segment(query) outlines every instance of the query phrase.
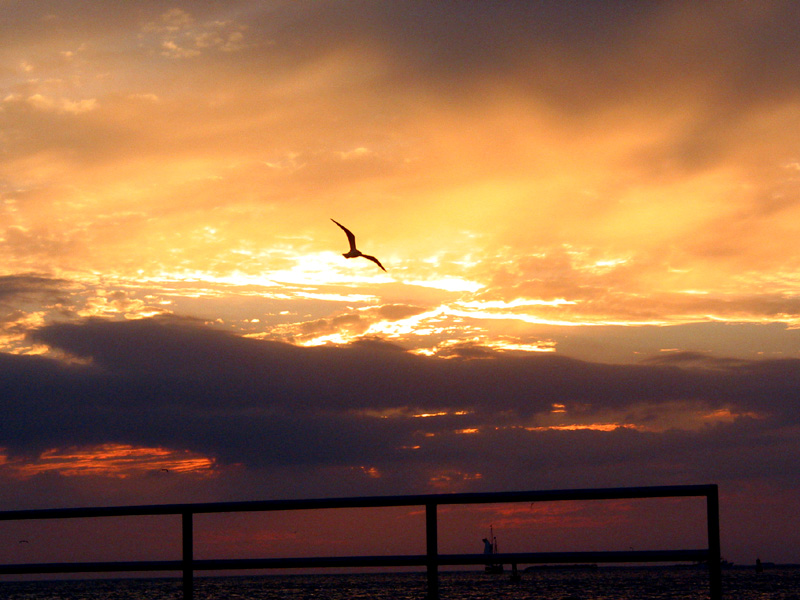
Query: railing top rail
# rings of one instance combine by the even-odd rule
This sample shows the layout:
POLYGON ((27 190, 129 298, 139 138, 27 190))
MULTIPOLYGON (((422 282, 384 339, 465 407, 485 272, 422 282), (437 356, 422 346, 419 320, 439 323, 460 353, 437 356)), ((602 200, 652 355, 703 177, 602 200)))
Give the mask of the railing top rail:
POLYGON ((115 516, 171 515, 231 512, 306 510, 329 508, 356 508, 500 503, 511 502, 535 502, 577 500, 595 500, 708 496, 718 493, 716 484, 692 485, 531 491, 439 494, 330 498, 326 499, 304 499, 175 504, 16 510, 10 511, 0 511, 0 521, 34 519, 55 519, 115 516))

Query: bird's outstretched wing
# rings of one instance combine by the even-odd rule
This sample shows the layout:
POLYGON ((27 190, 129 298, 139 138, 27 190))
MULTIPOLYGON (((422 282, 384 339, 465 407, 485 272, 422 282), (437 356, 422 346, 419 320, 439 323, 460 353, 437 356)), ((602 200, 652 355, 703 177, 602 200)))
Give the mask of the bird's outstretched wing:
POLYGON ((383 266, 378 259, 373 256, 362 254, 361 255, 362 257, 367 259, 373 262, 379 266, 385 273, 387 271, 386 270, 383 266))
POLYGON ((331 219, 334 223, 340 227, 345 233, 347 237, 350 247, 350 251, 356 250, 355 237, 353 233, 345 227, 333 219, 331 219))

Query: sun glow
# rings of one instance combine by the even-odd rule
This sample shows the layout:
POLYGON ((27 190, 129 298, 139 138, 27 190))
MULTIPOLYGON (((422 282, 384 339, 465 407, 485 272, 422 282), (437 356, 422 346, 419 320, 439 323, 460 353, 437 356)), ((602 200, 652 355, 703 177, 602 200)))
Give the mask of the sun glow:
POLYGON ((465 301, 458 301, 454 305, 467 309, 481 310, 496 309, 502 309, 506 310, 515 308, 537 306, 552 306, 574 305, 578 302, 559 298, 553 300, 531 299, 526 299, 518 298, 511 301, 501 301, 497 300, 491 301, 481 301, 477 300, 465 301))
MULTIPOLYGON (((523 427, 530 431, 569 431, 590 430, 607 432, 622 429, 634 430, 642 432, 661 433, 671 430, 697 431, 716 424, 729 424, 741 419, 763 419, 767 416, 751 411, 735 411, 729 407, 710 409, 695 406, 685 400, 655 404, 645 404, 629 407, 624 414, 611 411, 602 411, 596 415, 592 421, 583 421, 571 414, 568 405, 555 402, 548 413, 539 414, 530 425, 523 427)), ((576 413, 585 412, 588 407, 583 406, 576 413)))
POLYGON ((24 479, 43 473, 54 472, 64 476, 102 476, 122 479, 149 474, 163 475, 189 473, 206 476, 214 475, 216 471, 216 461, 187 451, 173 450, 162 448, 137 447, 118 444, 107 444, 98 446, 45 451, 36 460, 8 459, 0 462, 0 467, 7 469, 14 477, 24 479))
POLYGON ((556 343, 551 340, 528 343, 513 342, 501 340, 487 340, 484 345, 495 350, 506 351, 535 352, 556 352, 556 343))
POLYGON ((366 417, 383 419, 398 418, 426 419, 431 418, 451 416, 466 416, 474 413, 469 410, 432 410, 417 412, 408 407, 398 407, 389 409, 377 410, 367 409, 355 411, 353 414, 366 416, 366 417))
POLYGON ((480 283, 457 277, 441 277, 434 279, 424 279, 404 280, 404 284, 423 287, 427 287, 450 292, 468 292, 472 293, 476 292, 485 286, 480 283))
POLYGON ((528 431, 574 431, 587 430, 608 432, 620 429, 625 429, 644 430, 641 426, 630 423, 593 423, 589 424, 554 425, 550 426, 528 427, 523 428, 528 431))
POLYGON ((298 341, 297 344, 301 346, 310 347, 326 345, 346 345, 351 341, 351 337, 342 333, 334 333, 315 337, 306 340, 298 341))

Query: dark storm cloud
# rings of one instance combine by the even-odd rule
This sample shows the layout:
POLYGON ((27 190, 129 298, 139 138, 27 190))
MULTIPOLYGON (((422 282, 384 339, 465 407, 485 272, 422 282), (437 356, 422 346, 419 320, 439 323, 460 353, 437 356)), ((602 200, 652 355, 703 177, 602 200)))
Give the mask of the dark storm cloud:
POLYGON ((800 384, 800 360, 727 363, 683 354, 657 364, 630 366, 595 364, 553 356, 496 355, 472 360, 430 358, 411 355, 392 345, 369 340, 348 347, 304 348, 237 337, 188 320, 153 319, 124 322, 95 321, 47 326, 33 334, 34 339, 84 361, 65 363, 42 357, 0 355, 0 383, 3 387, 0 444, 13 455, 35 456, 45 449, 106 443, 118 443, 188 449, 218 458, 223 463, 242 463, 251 467, 278 467, 282 465, 395 465, 482 466, 509 459, 528 464, 526 473, 542 472, 568 462, 578 449, 590 458, 579 465, 585 476, 591 464, 630 460, 641 466, 665 452, 679 461, 693 452, 730 452, 746 439, 760 439, 762 467, 786 441, 768 434, 796 421, 795 403, 800 384), (697 401, 702 410, 729 407, 733 410, 754 411, 769 417, 760 421, 746 418, 700 432, 557 432, 522 429, 532 416, 549 413, 554 403, 564 404, 572 417, 588 421, 606 411, 629 411, 638 405, 697 401), (445 410, 471 412, 426 418, 411 418, 411 412, 445 410), (470 428, 480 428, 480 434, 457 433, 470 428), (677 455, 670 450, 673 444, 683 449, 677 455))

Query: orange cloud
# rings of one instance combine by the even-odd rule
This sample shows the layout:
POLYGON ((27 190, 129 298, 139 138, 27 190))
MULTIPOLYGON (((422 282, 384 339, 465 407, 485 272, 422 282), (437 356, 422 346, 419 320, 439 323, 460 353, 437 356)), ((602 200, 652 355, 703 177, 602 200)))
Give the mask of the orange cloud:
POLYGON ((106 444, 100 446, 46 451, 34 460, 1 458, 0 466, 10 477, 25 479, 44 473, 57 473, 66 477, 89 476, 98 476, 124 479, 149 474, 160 474, 164 476, 188 473, 205 476, 213 476, 216 471, 216 465, 214 460, 183 450, 137 447, 121 444, 106 444))

